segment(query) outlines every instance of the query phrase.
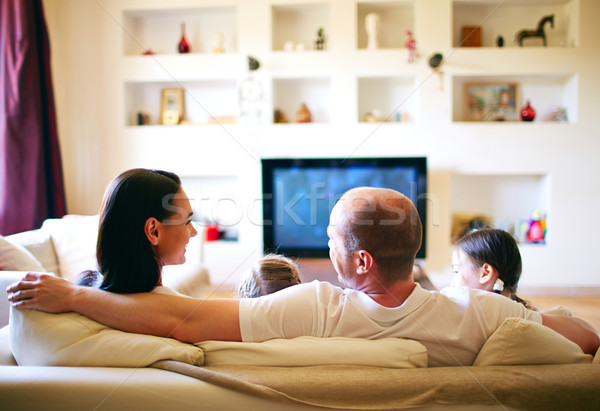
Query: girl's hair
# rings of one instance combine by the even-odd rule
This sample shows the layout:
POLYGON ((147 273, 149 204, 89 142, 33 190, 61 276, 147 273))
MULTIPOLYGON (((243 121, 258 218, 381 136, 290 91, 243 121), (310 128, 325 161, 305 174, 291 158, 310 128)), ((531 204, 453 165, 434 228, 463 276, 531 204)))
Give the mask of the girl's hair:
POLYGON ((480 267, 486 263, 498 270, 499 278, 504 284, 504 289, 508 290, 511 299, 521 303, 528 308, 532 308, 529 302, 521 299, 516 294, 518 284, 522 270, 522 261, 518 246, 513 237, 507 232, 501 229, 485 228, 467 234, 457 241, 456 245, 466 254, 470 257, 474 264, 480 267))
POLYGON ((268 254, 251 267, 246 273, 238 289, 238 296, 242 298, 255 298, 275 292, 293 285, 296 285, 301 283, 297 264, 292 260, 282 255, 274 254, 268 254))
POLYGON ((148 292, 157 286, 161 278, 161 262, 155 257, 150 243, 145 234, 145 224, 148 218, 153 217, 161 222, 174 214, 176 210, 172 204, 174 197, 181 188, 181 182, 177 175, 166 171, 142 169, 131 169, 114 178, 106 190, 100 215, 96 255, 100 273, 90 271, 82 273, 78 282, 81 285, 97 286, 101 280, 99 288, 116 293, 127 293, 148 292))

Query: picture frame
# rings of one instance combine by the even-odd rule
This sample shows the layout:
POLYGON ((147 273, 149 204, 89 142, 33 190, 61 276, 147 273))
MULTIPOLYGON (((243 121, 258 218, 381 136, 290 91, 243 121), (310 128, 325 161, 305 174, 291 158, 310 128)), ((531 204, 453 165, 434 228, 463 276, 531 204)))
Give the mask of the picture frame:
POLYGON ((161 124, 166 125, 178 125, 183 119, 185 110, 184 89, 180 88, 170 88, 166 89, 163 89, 161 95, 161 124))
POLYGON ((466 121, 519 121, 519 110, 521 106, 520 84, 516 82, 470 82, 465 84, 465 88, 464 95, 466 107, 466 121))

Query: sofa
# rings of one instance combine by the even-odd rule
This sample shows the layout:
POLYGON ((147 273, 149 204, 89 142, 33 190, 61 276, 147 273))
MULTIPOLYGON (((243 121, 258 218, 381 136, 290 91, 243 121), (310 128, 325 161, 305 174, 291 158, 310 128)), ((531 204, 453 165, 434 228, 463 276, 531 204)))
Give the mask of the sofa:
MULTIPOLYGON (((76 313, 51 314, 30 310, 12 310, 6 300, 5 288, 31 270, 52 272, 67 277, 86 265, 81 251, 94 242, 81 233, 94 231, 94 217, 73 217, 45 223, 41 229, 0 239, 18 249, 10 256, 0 241, 0 269, 9 262, 25 265, 0 272, 0 318, 10 318, 10 324, 0 329, 0 409, 122 410, 138 409, 269 410, 366 409, 481 410, 499 409, 539 410, 600 409, 600 357, 583 354, 578 347, 546 327, 518 319, 508 319, 486 342, 473 365, 427 368, 427 352, 419 342, 399 339, 367 340, 347 338, 320 339, 309 337, 287 340, 273 340, 262 343, 236 343, 209 341, 187 344, 170 339, 126 333, 106 327, 76 313), (33 237, 49 239, 52 247, 39 245, 33 237), (73 236, 70 242, 60 236, 73 236), (59 232, 71 224, 67 233, 59 232)), ((196 258, 174 275, 169 286, 197 297, 208 282, 207 273, 196 258)))

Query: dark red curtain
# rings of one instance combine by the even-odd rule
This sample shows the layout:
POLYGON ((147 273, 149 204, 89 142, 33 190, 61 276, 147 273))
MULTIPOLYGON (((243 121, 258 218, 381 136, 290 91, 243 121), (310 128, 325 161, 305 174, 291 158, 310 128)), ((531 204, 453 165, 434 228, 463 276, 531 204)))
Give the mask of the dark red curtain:
POLYGON ((0 234, 6 235, 39 227, 45 218, 62 217, 66 212, 62 170, 58 140, 50 65, 49 40, 41 0, 0 0, 0 86, 1 90, 0 109, 0 234))

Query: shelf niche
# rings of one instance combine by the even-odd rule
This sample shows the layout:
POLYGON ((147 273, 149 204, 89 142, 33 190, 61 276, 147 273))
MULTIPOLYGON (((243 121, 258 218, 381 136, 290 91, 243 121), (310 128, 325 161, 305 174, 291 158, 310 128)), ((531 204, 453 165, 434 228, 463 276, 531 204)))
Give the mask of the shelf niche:
POLYGON ((414 100, 416 97, 411 95, 415 86, 413 77, 360 77, 358 81, 358 122, 365 122, 365 116, 369 113, 377 116, 376 110, 379 112, 382 121, 389 117, 389 122, 394 123, 406 122, 409 123, 413 122, 415 117, 414 110, 415 105, 414 100))
POLYGON ((328 3, 311 3, 304 4, 275 5, 271 7, 272 19, 272 51, 284 51, 286 43, 288 42, 294 46, 294 50, 299 45, 303 46, 303 50, 315 50, 315 42, 319 28, 323 28, 326 40, 324 48, 326 51, 329 42, 330 12, 328 3))
POLYGON ((451 177, 451 214, 464 214, 485 215, 492 218, 494 227, 506 230, 515 234, 521 222, 526 221, 531 217, 534 210, 539 210, 546 219, 547 227, 550 227, 549 221, 550 211, 550 177, 544 174, 490 175, 476 174, 458 174, 451 177))
POLYGON ((185 109, 183 119, 184 124, 215 124, 214 117, 221 123, 231 122, 222 119, 238 116, 239 108, 237 84, 236 80, 209 80, 205 81, 197 81, 178 84, 170 82, 125 83, 125 117, 126 125, 132 126, 137 124, 137 114, 141 112, 150 116, 149 125, 160 125, 161 101, 161 94, 163 89, 170 88, 184 88, 185 109))
POLYGON ((221 33, 223 42, 222 47, 225 53, 237 52, 237 9, 233 7, 205 7, 207 8, 127 10, 123 12, 124 38, 124 55, 141 55, 145 49, 150 49, 157 54, 178 54, 178 47, 181 37, 181 24, 185 22, 185 31, 186 39, 190 47, 190 53, 212 53, 219 41, 214 37, 221 33))
MULTIPOLYGON (((467 121, 467 106, 465 84, 470 83, 518 83, 520 99, 516 102, 517 106, 517 113, 529 100, 536 113, 535 122, 557 123, 553 119, 556 115, 556 109, 565 109, 567 123, 578 123, 578 76, 572 73, 568 74, 527 75, 507 76, 454 76, 453 81, 453 122, 467 121)), ((498 124, 498 121, 487 121, 486 123, 498 124)), ((514 124, 522 122, 518 121, 506 122, 514 124)))
POLYGON ((397 2, 366 2, 357 4, 357 49, 366 49, 368 41, 365 24, 365 16, 370 13, 374 13, 379 14, 378 49, 404 49, 407 38, 406 30, 411 30, 414 34, 414 9, 412 1, 397 2))
MULTIPOLYGON (((531 30, 537 30, 539 21, 545 16, 554 14, 554 29, 547 23, 544 28, 548 47, 576 47, 578 43, 577 26, 577 0, 546 0, 510 1, 501 2, 485 0, 455 0, 453 4, 453 47, 460 47, 463 40, 462 35, 462 28, 481 26, 481 47, 497 47, 496 39, 499 34, 504 38, 504 48, 519 47, 516 37, 517 33, 524 29, 531 30)), ((543 47, 543 41, 540 37, 523 39, 523 47, 543 47)))
POLYGON ((304 102, 311 113, 312 123, 328 123, 330 120, 330 80, 327 78, 285 78, 285 79, 273 79, 273 109, 279 109, 284 113, 290 123, 296 123, 296 114, 304 102))

